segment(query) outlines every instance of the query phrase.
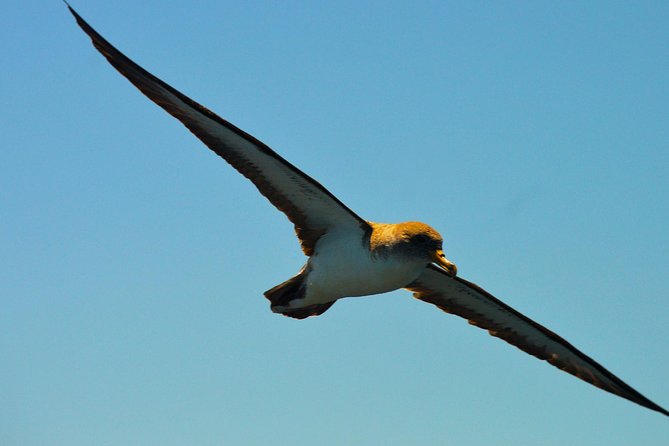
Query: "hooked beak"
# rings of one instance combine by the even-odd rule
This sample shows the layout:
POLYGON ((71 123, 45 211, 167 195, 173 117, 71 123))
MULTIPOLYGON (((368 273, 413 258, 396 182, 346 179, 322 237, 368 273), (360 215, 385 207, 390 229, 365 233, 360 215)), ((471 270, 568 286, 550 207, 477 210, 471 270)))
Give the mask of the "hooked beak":
POLYGON ((442 250, 438 249, 431 253, 431 257, 432 261, 444 269, 447 274, 452 277, 455 277, 457 273, 457 268, 455 264, 446 259, 444 254, 442 250))

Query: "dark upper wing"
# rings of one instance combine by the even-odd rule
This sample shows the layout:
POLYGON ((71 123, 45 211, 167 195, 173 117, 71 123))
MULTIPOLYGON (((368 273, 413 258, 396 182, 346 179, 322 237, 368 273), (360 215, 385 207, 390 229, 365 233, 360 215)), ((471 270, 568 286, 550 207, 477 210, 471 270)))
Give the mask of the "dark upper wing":
POLYGON ((471 324, 487 330, 492 335, 500 338, 526 352, 548 362, 558 368, 602 389, 668 416, 669 412, 646 398, 592 359, 584 354, 558 335, 516 311, 476 285, 458 277, 453 278, 431 264, 407 289, 414 291, 414 297, 437 306, 445 312, 452 313, 467 319, 471 324))
POLYGON ((294 225, 303 250, 307 256, 311 254, 318 239, 331 228, 336 228, 360 231, 361 237, 371 229, 367 223, 348 208, 320 184, 299 170, 260 141, 236 127, 151 74, 125 56, 102 37, 68 5, 78 24, 91 39, 94 45, 116 69, 150 99, 184 124, 194 135, 246 177, 251 180, 258 189, 273 205, 286 214, 294 225))

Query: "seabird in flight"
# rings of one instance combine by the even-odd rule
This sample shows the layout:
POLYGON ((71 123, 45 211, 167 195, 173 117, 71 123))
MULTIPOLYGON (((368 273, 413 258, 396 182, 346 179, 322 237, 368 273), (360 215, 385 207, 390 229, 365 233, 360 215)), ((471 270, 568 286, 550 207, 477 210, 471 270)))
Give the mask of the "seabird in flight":
POLYGON ((91 39, 94 46, 113 66, 146 96, 182 123, 209 148, 251 181, 263 195, 293 223, 303 251, 309 259, 298 274, 264 293, 274 312, 299 319, 323 314, 340 298, 377 294, 403 288, 413 292, 415 298, 432 304, 446 312, 455 314, 524 351, 606 391, 668 416, 669 412, 645 397, 561 337, 505 304, 478 286, 456 275, 456 266, 445 257, 442 249, 443 239, 437 231, 424 223, 412 222, 389 224, 369 222, 357 215, 319 183, 291 164, 263 143, 183 94, 142 68, 119 51, 100 35, 68 5, 78 24, 91 39))

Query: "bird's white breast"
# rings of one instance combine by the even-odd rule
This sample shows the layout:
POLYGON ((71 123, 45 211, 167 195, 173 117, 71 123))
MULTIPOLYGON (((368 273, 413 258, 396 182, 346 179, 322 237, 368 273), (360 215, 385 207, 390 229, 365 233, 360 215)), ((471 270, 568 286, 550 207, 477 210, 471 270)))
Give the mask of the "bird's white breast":
POLYGON ((307 280, 307 291, 302 305, 330 302, 342 297, 362 296, 386 292, 403 287, 414 281, 426 266, 424 262, 416 260, 412 261, 403 257, 373 258, 368 248, 362 244, 359 234, 352 234, 344 232, 338 233, 334 232, 324 235, 319 241, 314 254, 309 260, 310 271, 307 280))

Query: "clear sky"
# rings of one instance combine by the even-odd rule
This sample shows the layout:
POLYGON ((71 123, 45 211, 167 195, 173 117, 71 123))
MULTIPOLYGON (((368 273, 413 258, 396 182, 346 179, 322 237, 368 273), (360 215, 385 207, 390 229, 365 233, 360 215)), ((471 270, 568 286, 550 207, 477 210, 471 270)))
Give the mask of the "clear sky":
MULTIPOLYGON (((304 262, 291 226, 248 182, 121 77, 93 48, 60 1, 5 2, 0 29, 0 135, 0 444, 5 445, 559 445, 668 445, 669 419, 584 383, 401 291, 371 298, 343 300, 322 316, 299 321, 272 314, 262 292, 294 274, 304 262)), ((80 1, 72 4, 105 37, 147 69, 263 141, 318 180, 365 219, 387 222, 424 220, 446 235, 445 252, 465 277, 560 334, 658 404, 669 407, 669 290, 667 268, 669 243, 669 7, 666 2, 370 2, 80 1)))

